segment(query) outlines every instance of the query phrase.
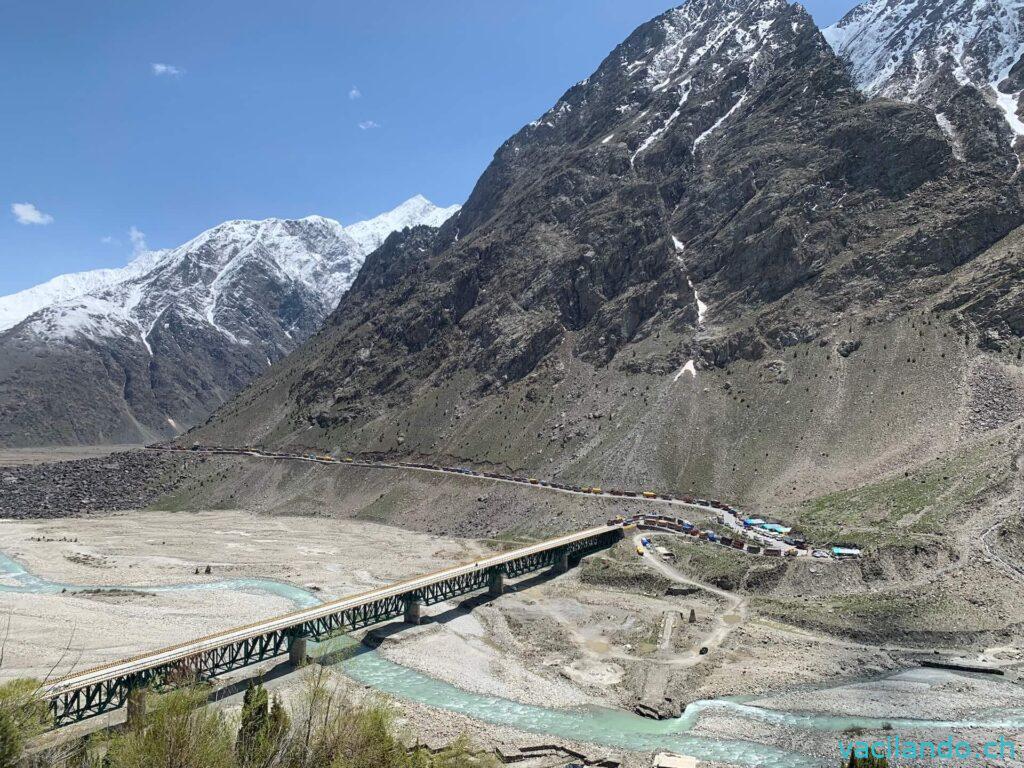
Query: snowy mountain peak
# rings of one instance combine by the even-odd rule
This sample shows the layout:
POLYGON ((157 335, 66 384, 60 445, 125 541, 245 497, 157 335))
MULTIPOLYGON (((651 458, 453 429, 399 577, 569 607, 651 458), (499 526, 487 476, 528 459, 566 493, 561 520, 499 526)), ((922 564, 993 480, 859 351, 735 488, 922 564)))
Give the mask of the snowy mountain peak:
MULTIPOLYGON (((123 268, 94 270, 58 276, 47 282, 0 299, 0 332, 11 328, 33 314, 49 308, 46 323, 37 324, 41 333, 63 338, 83 330, 95 332, 121 326, 110 318, 145 303, 132 298, 139 290, 151 296, 164 287, 196 294, 204 284, 208 294, 202 303, 216 306, 216 293, 241 268, 254 260, 271 273, 310 292, 329 310, 354 279, 362 260, 393 231, 420 224, 438 226, 459 209, 459 205, 441 209, 419 194, 386 213, 346 227, 332 219, 315 215, 299 219, 229 220, 203 232, 177 248, 144 252, 123 268), (82 321, 85 306, 88 310, 89 322, 82 321), (97 317, 105 313, 111 316, 102 321, 97 317)), ((217 311, 204 308, 202 315, 213 318, 217 311)), ((169 294, 161 305, 175 300, 169 294)))
POLYGON ((855 80, 867 94, 914 99, 927 89, 935 75, 947 68, 959 83, 983 87, 1000 82, 1024 53, 1024 0, 867 0, 822 33, 838 54, 850 62, 855 80))
POLYGON ((1006 79, 1024 54, 1024 0, 868 0, 855 8, 836 24, 824 30, 825 37, 838 55, 849 63, 854 80, 866 94, 919 102, 935 107, 950 87, 973 86, 982 92, 989 103, 1001 109, 1015 137, 1024 134, 1024 126, 1017 115, 1020 92, 1024 87, 1010 84, 1006 79))
POLYGON ((423 225, 438 227, 460 210, 460 206, 456 205, 445 208, 440 208, 421 195, 416 195, 390 211, 368 220, 345 227, 346 234, 355 241, 363 252, 368 254, 380 246, 390 233, 412 226, 423 225))
POLYGON ((687 3, 664 14, 659 22, 664 32, 664 43, 651 52, 651 57, 624 63, 629 73, 642 72, 647 85, 655 90, 666 87, 673 76, 682 70, 697 67, 704 61, 717 57, 735 61, 747 59, 754 55, 765 42, 775 21, 790 8, 786 0, 692 0, 687 3))
MULTIPOLYGON (((630 167, 640 172, 668 152, 674 163, 703 161, 732 129, 742 124, 757 95, 782 72, 792 71, 795 61, 818 62, 839 71, 841 66, 804 7, 784 0, 692 0, 643 24, 611 52, 592 75, 569 89, 550 109, 511 138, 499 149, 498 158, 513 172, 529 167, 537 154, 557 150, 569 141, 612 154, 625 146, 630 167)), ((463 236, 483 221, 473 214, 477 200, 471 197, 459 223, 463 236)))
POLYGON ((423 223, 439 224, 458 208, 440 209, 419 195, 380 217, 348 227, 319 215, 299 219, 231 220, 217 225, 175 248, 143 253, 125 267, 66 275, 0 300, 0 387, 12 402, 26 403, 14 410, 28 421, 13 429, 0 425, 0 441, 51 440, 71 442, 139 442, 177 433, 207 417, 210 412, 320 329, 356 276, 369 252, 393 230, 423 223))

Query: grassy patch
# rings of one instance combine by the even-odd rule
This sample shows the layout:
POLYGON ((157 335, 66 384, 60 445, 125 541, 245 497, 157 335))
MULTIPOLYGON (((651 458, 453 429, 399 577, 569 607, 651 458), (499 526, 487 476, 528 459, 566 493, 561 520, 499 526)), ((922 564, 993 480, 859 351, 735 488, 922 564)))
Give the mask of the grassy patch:
POLYGON ((810 540, 818 543, 851 540, 863 546, 880 546, 911 539, 917 534, 928 536, 942 533, 955 515, 1008 477, 1009 467, 1005 457, 987 446, 934 460, 913 471, 877 482, 811 499, 784 516, 807 535, 810 540))
POLYGON ((984 606, 977 606, 962 598, 942 594, 905 592, 901 593, 847 595, 806 600, 763 598, 756 599, 753 604, 759 614, 789 624, 836 635, 872 640, 905 640, 954 644, 972 641, 980 631, 999 628, 999 623, 984 606))
MULTIPOLYGON (((669 549, 676 557, 676 566, 679 571, 698 580, 710 583, 722 589, 730 591, 740 589, 749 581, 751 574, 772 575, 780 574, 789 566, 786 560, 762 558, 744 554, 716 544, 698 543, 675 536, 666 535, 656 537, 656 543, 669 549)), ((775 578, 767 578, 768 583, 774 582, 775 578)))
POLYGON ((664 576, 654 572, 643 563, 632 547, 619 544, 609 552, 584 558, 579 568, 579 577, 582 583, 595 586, 655 596, 664 595, 672 582, 664 576))
POLYGON ((398 513, 412 504, 409 492, 400 488, 392 488, 380 496, 374 501, 360 509, 356 515, 356 519, 370 522, 385 523, 391 520, 398 513))

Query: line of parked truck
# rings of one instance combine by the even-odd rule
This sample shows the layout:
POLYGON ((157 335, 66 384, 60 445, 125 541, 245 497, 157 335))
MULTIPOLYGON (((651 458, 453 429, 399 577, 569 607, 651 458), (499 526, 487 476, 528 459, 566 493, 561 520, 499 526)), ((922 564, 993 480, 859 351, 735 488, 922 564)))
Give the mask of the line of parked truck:
MULTIPOLYGON (((788 528, 777 526, 778 532, 770 530, 771 526, 752 525, 763 521, 743 518, 738 510, 726 502, 687 495, 675 495, 649 490, 640 491, 561 483, 523 476, 478 470, 463 466, 448 467, 435 464, 349 457, 338 458, 330 454, 274 452, 251 447, 233 447, 205 446, 196 444, 191 447, 191 451, 290 459, 298 459, 322 463, 343 463, 372 467, 407 468, 459 474, 592 495, 677 502, 717 510, 724 525, 735 529, 736 535, 723 535, 711 530, 703 530, 686 520, 666 515, 636 515, 629 518, 614 518, 625 524, 688 535, 699 541, 707 541, 754 554, 779 557, 809 554, 818 557, 839 557, 823 550, 809 549, 806 541, 798 535, 783 535, 781 531, 789 532, 788 528)), ((176 450, 173 446, 154 445, 150 448, 176 450)), ((859 556, 859 550, 843 550, 855 553, 859 556)))
MULTIPOLYGON (((267 451, 251 447, 229 447, 195 445, 190 450, 198 452, 211 452, 228 454, 301 459, 326 463, 346 463, 370 466, 382 466, 420 469, 500 480, 586 494, 655 500, 674 501, 714 508, 735 513, 736 509, 722 502, 687 495, 679 496, 647 490, 640 491, 561 483, 523 476, 478 470, 461 466, 450 467, 427 463, 346 458, 339 459, 329 454, 305 453, 290 453, 267 451)), ((149 447, 157 449, 167 447, 155 445, 149 447)))

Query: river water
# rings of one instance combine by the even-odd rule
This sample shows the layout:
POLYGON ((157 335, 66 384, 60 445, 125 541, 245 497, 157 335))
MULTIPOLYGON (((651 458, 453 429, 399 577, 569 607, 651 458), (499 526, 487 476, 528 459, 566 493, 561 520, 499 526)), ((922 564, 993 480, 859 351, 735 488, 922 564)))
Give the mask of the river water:
MULTIPOLYGON (((311 654, 335 659, 345 674, 382 692, 444 710, 460 713, 484 722, 515 728, 523 731, 621 749, 645 752, 662 750, 692 755, 698 759, 769 768, 801 768, 824 765, 820 760, 804 754, 751 742, 704 737, 688 733, 704 712, 714 711, 782 727, 816 731, 840 732, 853 727, 876 731, 887 725, 899 732, 925 728, 947 731, 980 727, 996 730, 1024 729, 1024 711, 1010 709, 992 710, 985 719, 965 721, 898 720, 832 716, 771 710, 723 699, 692 702, 679 719, 656 721, 619 710, 599 708, 554 709, 523 704, 499 697, 471 693, 389 661, 347 637, 311 644, 311 654)), ((22 565, 0 552, 0 594, 7 592, 46 594, 116 589, 161 593, 188 591, 237 591, 258 592, 286 598, 299 608, 318 604, 320 600, 313 593, 286 583, 265 579, 232 579, 198 584, 108 587, 64 584, 44 579, 27 571, 22 565)))

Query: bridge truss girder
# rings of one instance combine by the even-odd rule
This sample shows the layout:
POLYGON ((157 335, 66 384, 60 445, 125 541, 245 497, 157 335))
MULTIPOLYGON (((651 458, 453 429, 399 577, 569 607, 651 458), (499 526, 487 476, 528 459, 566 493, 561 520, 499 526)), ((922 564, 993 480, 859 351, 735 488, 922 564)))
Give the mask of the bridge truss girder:
POLYGON ((516 558, 496 566, 481 568, 405 592, 374 600, 286 628, 252 636, 139 672, 135 672, 56 694, 48 700, 55 724, 59 727, 123 707, 131 691, 136 688, 205 680, 273 658, 287 652, 289 642, 296 638, 321 640, 388 621, 403 615, 406 604, 412 600, 431 605, 488 588, 493 571, 512 578, 559 564, 564 556, 575 562, 587 554, 609 547, 623 535, 620 529, 611 529, 591 538, 516 558))

